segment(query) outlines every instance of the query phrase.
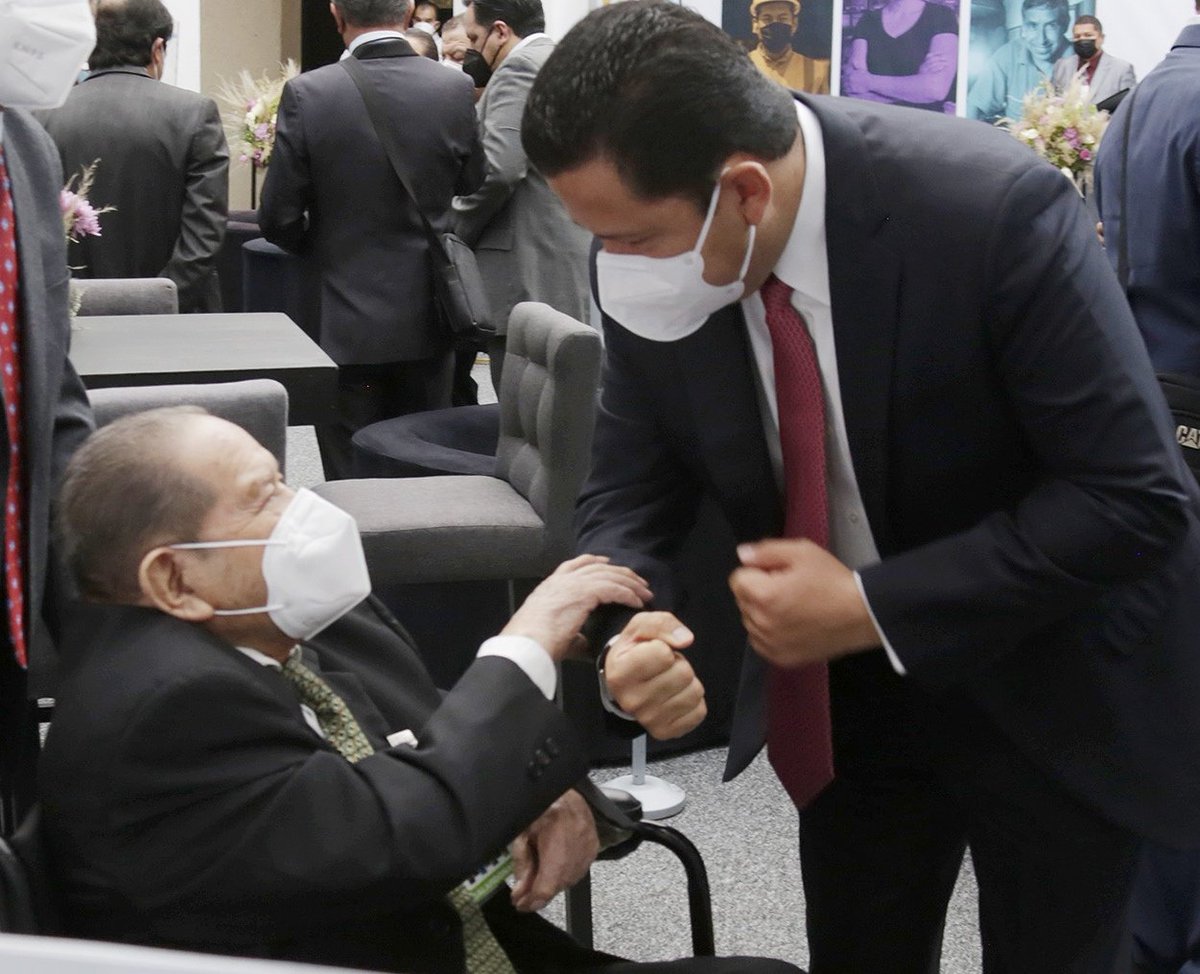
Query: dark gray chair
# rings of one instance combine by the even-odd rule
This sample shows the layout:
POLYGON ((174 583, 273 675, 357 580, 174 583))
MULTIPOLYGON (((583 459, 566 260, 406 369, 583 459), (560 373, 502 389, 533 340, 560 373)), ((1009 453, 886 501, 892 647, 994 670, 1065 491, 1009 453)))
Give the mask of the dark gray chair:
POLYGON ((74 279, 72 285, 82 300, 76 315, 83 316, 145 314, 178 314, 178 294, 175 282, 166 278, 150 278, 102 279, 74 279))
POLYGON ((375 587, 430 582, 540 579, 573 553, 572 511, 589 463, 601 356, 600 336, 591 328, 542 304, 522 303, 513 310, 509 326, 509 352, 500 391, 500 430, 493 475, 344 480, 319 485, 317 492, 355 516, 358 523, 375 587))
POLYGON ((95 389, 87 391, 97 426, 103 426, 124 415, 158 407, 191 404, 201 406, 211 413, 243 427, 276 457, 282 472, 285 463, 288 408, 287 392, 281 384, 272 379, 255 379, 226 383, 208 383, 95 389))

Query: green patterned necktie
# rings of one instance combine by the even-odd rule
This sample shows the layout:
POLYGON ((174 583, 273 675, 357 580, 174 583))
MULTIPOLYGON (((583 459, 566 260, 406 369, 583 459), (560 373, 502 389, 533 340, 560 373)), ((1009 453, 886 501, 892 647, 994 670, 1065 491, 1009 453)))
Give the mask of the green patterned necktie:
MULTIPOLYGON (((350 762, 354 763, 374 753, 374 748, 344 701, 322 678, 301 662, 299 651, 293 653, 282 667, 283 676, 298 690, 301 701, 313 711, 329 743, 350 762)), ((468 974, 515 974, 514 967, 488 926, 480 908, 463 884, 449 891, 447 898, 461 918, 468 974)))

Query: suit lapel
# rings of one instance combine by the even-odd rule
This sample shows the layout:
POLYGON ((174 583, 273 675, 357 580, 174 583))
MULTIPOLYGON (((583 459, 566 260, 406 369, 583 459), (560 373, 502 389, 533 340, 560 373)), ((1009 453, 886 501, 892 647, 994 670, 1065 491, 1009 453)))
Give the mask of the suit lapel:
POLYGON ((747 431, 760 431, 763 425, 741 306, 734 304, 716 313, 694 334, 670 345, 674 358, 674 375, 686 378, 687 412, 691 417, 700 452, 709 479, 738 540, 755 540, 779 535, 783 522, 782 504, 763 435, 747 435, 747 431))
POLYGON ((872 170, 872 151, 860 126, 828 100, 802 98, 816 114, 821 124, 826 158, 826 234, 839 387, 853 466, 877 547, 884 553, 888 545, 886 484, 889 407, 900 301, 901 267, 898 230, 890 218, 872 170))

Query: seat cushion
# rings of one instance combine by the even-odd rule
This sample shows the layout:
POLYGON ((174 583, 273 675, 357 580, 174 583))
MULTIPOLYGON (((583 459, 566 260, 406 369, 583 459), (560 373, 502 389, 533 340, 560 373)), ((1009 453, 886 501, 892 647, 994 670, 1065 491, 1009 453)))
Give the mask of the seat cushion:
POLYGON ((359 430, 353 437, 353 469, 355 477, 418 477, 452 475, 493 476, 495 472, 495 455, 499 432, 499 407, 496 403, 414 413, 371 424, 359 430))
POLYGON ((543 524, 528 502, 505 482, 491 477, 450 476, 434 477, 330 481, 313 489, 320 495, 353 515, 357 521, 374 585, 541 577, 554 566, 545 564, 543 524))

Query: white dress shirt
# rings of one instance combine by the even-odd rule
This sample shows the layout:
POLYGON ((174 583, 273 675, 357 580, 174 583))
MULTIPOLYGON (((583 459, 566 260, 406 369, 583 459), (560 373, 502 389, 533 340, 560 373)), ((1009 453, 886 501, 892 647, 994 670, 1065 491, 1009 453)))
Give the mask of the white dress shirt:
MULTIPOLYGON (((859 589, 893 667, 903 676, 906 670, 879 627, 865 595, 857 570, 875 564, 880 560, 861 497, 851 457, 838 378, 837 352, 834 337, 826 237, 826 164, 819 120, 807 107, 797 101, 797 112, 806 152, 806 166, 800 206, 788 241, 773 273, 793 290, 791 304, 807 324, 816 349, 824 394, 826 418, 826 473, 829 514, 829 548, 838 559, 854 570, 859 589)), ((757 291, 741 301, 758 381, 759 403, 766 441, 778 487, 783 492, 783 467, 774 372, 773 350, 761 296, 757 291)))
POLYGON ((375 41, 396 38, 404 40, 403 32, 390 29, 384 29, 365 32, 354 39, 338 59, 343 60, 349 57, 361 46, 375 41))

